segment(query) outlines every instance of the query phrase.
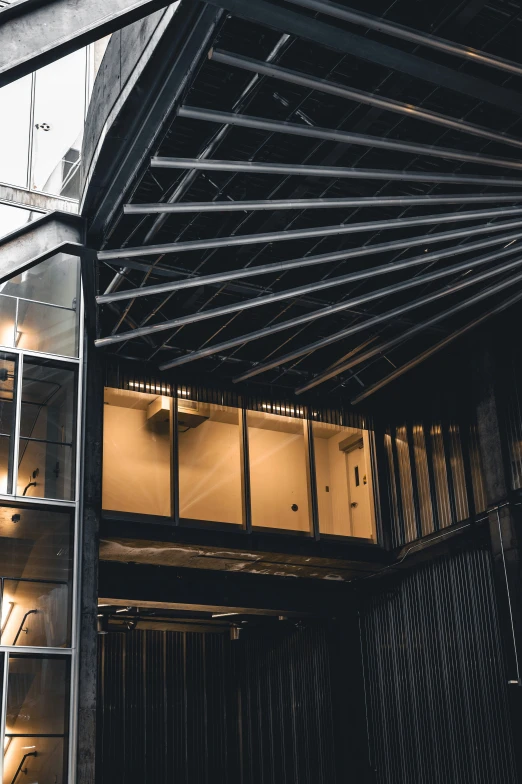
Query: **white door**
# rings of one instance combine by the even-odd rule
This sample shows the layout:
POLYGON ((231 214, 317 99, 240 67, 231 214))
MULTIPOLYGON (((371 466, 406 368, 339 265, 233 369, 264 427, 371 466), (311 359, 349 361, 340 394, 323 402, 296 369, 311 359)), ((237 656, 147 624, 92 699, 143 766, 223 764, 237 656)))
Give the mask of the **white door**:
POLYGON ((351 528, 351 536, 365 536, 368 529, 370 514, 369 481, 366 472, 366 464, 364 450, 362 446, 354 449, 346 453, 346 460, 347 466, 351 528))

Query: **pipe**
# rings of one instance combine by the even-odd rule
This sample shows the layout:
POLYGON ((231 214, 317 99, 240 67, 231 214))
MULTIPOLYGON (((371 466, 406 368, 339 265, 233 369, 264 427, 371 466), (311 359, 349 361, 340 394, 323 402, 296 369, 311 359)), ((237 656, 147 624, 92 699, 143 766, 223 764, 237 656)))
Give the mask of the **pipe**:
MULTIPOLYGON (((247 300, 240 301, 230 305, 199 312, 118 334, 113 334, 95 341, 96 347, 103 347, 135 338, 237 312, 307 295, 324 289, 338 287, 353 281, 376 275, 395 271, 391 264, 369 270, 353 272, 345 275, 247 300)), ((357 306, 382 297, 391 295, 409 288, 424 284, 452 274, 466 271, 475 266, 485 264, 497 259, 521 251, 517 245, 501 250, 420 276, 396 283, 384 288, 361 295, 354 299, 340 303, 340 310, 357 306)), ((420 258, 416 264, 425 263, 425 258, 420 258)))
POLYGON ((421 206, 425 204, 433 205, 479 203, 509 203, 522 201, 522 194, 487 194, 481 195, 458 194, 437 196, 425 195, 406 197, 399 196, 377 197, 291 199, 275 199, 243 201, 221 201, 199 202, 124 204, 124 214, 130 215, 222 212, 277 210, 329 209, 348 208, 421 206))
POLYGON ((409 104, 380 96, 302 73, 276 65, 219 50, 211 50, 209 57, 216 62, 251 72, 274 78, 309 89, 337 96, 344 99, 354 101, 445 127, 522 149, 522 140, 502 133, 493 131, 483 127, 409 104))
POLYGON ((422 217, 389 219, 361 223, 347 224, 290 230, 282 230, 265 233, 231 236, 156 245, 123 248, 98 251, 97 256, 100 261, 207 249, 211 248, 242 247, 249 245, 291 240, 296 240, 320 237, 344 235, 362 232, 370 232, 400 228, 475 220, 521 214, 522 207, 501 207, 496 209, 444 213, 422 217))
MULTIPOLYGON (((348 336, 398 316, 415 308, 427 304, 495 275, 499 274, 514 265, 513 261, 510 265, 503 265, 469 278, 459 283, 452 284, 427 296, 406 304, 380 315, 358 323, 323 339, 263 365, 258 366, 234 380, 236 382, 259 374, 272 367, 278 366, 289 359, 296 358, 301 355, 334 343, 348 336)), ((164 370, 224 351, 302 324, 327 316, 345 309, 346 303, 339 303, 302 316, 287 320, 206 348, 192 352, 160 365, 160 369, 164 370)), ((347 306, 353 307, 353 301, 347 306)))
POLYGON ((383 354, 394 347, 414 336, 425 329, 436 324, 440 321, 457 313, 480 300, 476 298, 472 298, 445 311, 420 324, 419 323, 402 334, 397 336, 354 357, 350 358, 334 367, 329 369, 313 378, 310 382, 295 390, 295 394, 300 394, 313 388, 368 360, 379 354, 383 354))
MULTIPOLYGON (((490 230, 489 226, 485 227, 455 230, 427 236, 423 235, 403 240, 398 240, 328 253, 248 268, 211 274, 206 276, 197 276, 167 283, 134 290, 119 291, 113 294, 104 294, 96 297, 97 304, 104 304, 127 299, 131 297, 141 296, 140 292, 151 295, 242 279, 268 274, 275 274, 281 271, 296 268, 301 269, 309 266, 377 254, 382 252, 411 248, 433 242, 446 242, 453 239, 484 233, 490 230)), ((522 230, 509 234, 499 235, 465 245, 460 245, 429 253, 395 264, 394 269, 400 269, 404 265, 412 264, 417 259, 421 259, 426 263, 439 260, 448 256, 469 252, 505 242, 511 242, 522 237, 522 230)), ((505 224, 492 225, 490 229, 501 228, 517 225, 519 221, 512 221, 505 224)))
POLYGON ((150 164, 152 168, 186 169, 212 171, 240 172, 298 176, 314 176, 339 178, 352 178, 408 182, 428 182, 458 184, 470 184, 490 186, 518 187, 522 186, 522 179, 486 176, 446 174, 438 174, 430 172, 415 172, 394 170, 366 169, 318 165, 269 163, 264 162, 197 159, 192 158, 152 157, 150 164))
MULTIPOLYGON (((295 5, 305 8, 404 40, 444 52, 451 55, 513 74, 522 76, 522 66, 512 61, 460 44, 406 27, 397 23, 392 22, 324 0, 285 0, 295 5)), ((312 25, 313 20, 309 20, 312 25)))
POLYGON ((190 106, 181 106, 176 114, 180 117, 221 124, 225 124, 273 133, 281 133, 372 148, 390 150, 422 156, 435 157, 497 167, 522 170, 522 162, 511 159, 501 158, 429 145, 398 141, 344 131, 298 124, 285 121, 269 120, 257 116, 241 115, 190 106))
POLYGON ((397 368, 382 379, 369 387, 363 392, 350 401, 353 406, 363 400, 420 364, 427 359, 463 335, 481 324, 491 317, 505 310, 522 299, 522 291, 509 298, 499 305, 456 331, 403 365, 397 368))

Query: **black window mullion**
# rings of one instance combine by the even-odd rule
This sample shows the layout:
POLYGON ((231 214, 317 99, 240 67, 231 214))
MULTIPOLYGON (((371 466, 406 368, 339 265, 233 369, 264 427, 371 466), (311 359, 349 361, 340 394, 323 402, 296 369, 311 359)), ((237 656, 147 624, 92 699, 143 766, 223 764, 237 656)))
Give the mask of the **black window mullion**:
POLYGON ((308 410, 306 413, 307 417, 306 421, 307 435, 308 459, 308 475, 309 485, 308 489, 309 495, 310 512, 312 519, 312 529, 311 533, 316 540, 320 539, 319 516, 318 511, 317 488, 315 454, 314 443, 313 424, 309 416, 308 410))
POLYGON ((175 525, 179 525, 180 518, 179 513, 179 448, 178 425, 178 397, 176 393, 172 400, 172 410, 170 423, 171 437, 171 469, 170 473, 171 491, 171 515, 175 525))
POLYGON ((463 425, 459 428, 459 432, 461 441, 461 449, 463 461, 463 466, 466 490, 466 494, 468 507, 468 518, 474 519, 476 512, 474 492, 470 454, 470 435, 469 430, 470 426, 466 419, 462 418, 463 425))
POLYGON ((248 423, 247 409, 242 405, 240 412, 241 419, 240 426, 241 469, 242 489, 243 519, 243 528, 248 534, 252 533, 251 489, 250 476, 249 444, 248 423))

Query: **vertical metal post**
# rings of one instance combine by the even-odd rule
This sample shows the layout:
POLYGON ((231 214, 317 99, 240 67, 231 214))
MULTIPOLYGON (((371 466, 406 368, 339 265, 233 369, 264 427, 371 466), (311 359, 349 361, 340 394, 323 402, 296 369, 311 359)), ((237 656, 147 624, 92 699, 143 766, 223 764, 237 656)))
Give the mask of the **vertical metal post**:
POLYGON ((400 472, 396 440, 396 429, 394 426, 390 428, 392 455, 394 469, 395 483, 395 488, 397 500, 398 513, 399 517, 398 521, 399 529, 396 533, 397 540, 400 538, 400 545, 404 544, 406 540, 405 535, 405 525, 400 472))
POLYGON ((466 491, 466 495, 468 507, 468 517, 473 520, 475 518, 476 512, 473 484, 472 471, 470 455, 470 446, 469 431, 470 425, 468 419, 464 414, 459 417, 461 424, 459 429, 461 444, 466 491))
POLYGON ((22 385, 24 365, 24 359, 22 354, 18 354, 16 388, 15 419, 15 425, 13 437, 14 441, 12 453, 13 459, 12 486, 12 491, 15 497, 18 493, 19 450, 21 422, 22 390, 22 385))
POLYGON ((422 424, 424 435, 424 439, 426 447, 426 455, 429 481, 431 502, 433 519, 434 531, 440 531, 440 522, 436 486, 436 482, 433 461, 433 454, 431 438, 431 424, 425 420, 422 424))
POLYGON ((453 524, 457 522, 457 514, 455 492, 452 469, 451 462, 451 448, 449 440, 449 421, 441 417, 441 430, 445 460, 449 499, 450 506, 451 520, 453 524))
POLYGON ((316 540, 320 540, 320 528, 318 508, 315 455, 314 444, 313 423, 309 416, 309 410, 305 408, 305 417, 303 424, 304 439, 307 457, 306 469, 307 479, 307 487, 309 514, 310 535, 316 540))
POLYGON ((179 501, 180 496, 179 489, 179 444, 178 421, 178 402, 177 385, 173 395, 169 425, 170 423, 171 447, 171 468, 170 472, 171 494, 171 514, 175 525, 178 526, 180 522, 180 517, 179 510, 180 506, 179 501))
POLYGON ((7 700, 9 664, 9 655, 7 651, 0 655, 3 660, 3 670, 1 674, 2 678, 1 708, 0 719, 0 741, 1 745, 0 750, 0 781, 4 781, 3 773, 4 771, 4 748, 6 728, 7 700))
POLYGON ((248 429, 247 410, 242 404, 241 398, 240 400, 239 419, 240 443, 241 471, 242 516, 242 521, 243 529, 248 533, 252 533, 251 495, 250 488, 250 468, 248 438, 248 429))
POLYGON ((420 539, 423 535, 418 486, 417 471, 415 460, 415 455, 413 437, 413 427, 411 422, 406 424, 406 428, 410 468, 412 483, 412 488, 416 526, 417 538, 420 539))
POLYGON ((390 474, 387 470, 387 457, 384 447, 384 429, 379 425, 373 430, 369 431, 370 463, 372 474, 372 485, 374 500, 377 544, 381 545, 387 550, 392 549, 391 531, 390 530, 391 512, 388 495, 387 478, 390 474))

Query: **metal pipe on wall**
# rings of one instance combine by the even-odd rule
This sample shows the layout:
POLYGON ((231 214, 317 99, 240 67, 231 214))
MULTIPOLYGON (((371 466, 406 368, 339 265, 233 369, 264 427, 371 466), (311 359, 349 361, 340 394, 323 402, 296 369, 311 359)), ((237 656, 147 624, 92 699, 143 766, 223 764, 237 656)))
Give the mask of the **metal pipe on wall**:
POLYGON ((397 368, 379 381, 365 389, 365 391, 351 400, 352 406, 373 394, 396 379, 403 375, 460 337, 486 321, 490 318, 512 306, 522 299, 522 292, 519 292, 488 312, 470 322, 403 365, 397 368))
POLYGON ((286 2, 339 19, 401 39, 405 40, 459 57, 466 60, 517 75, 522 77, 522 65, 500 57, 426 33, 362 12, 325 0, 286 0, 286 2))
POLYGON ((477 220, 513 215, 522 214, 522 207, 500 207, 495 209, 444 213, 422 217, 389 219, 360 223, 336 225, 285 231, 281 230, 273 232, 245 235, 239 235, 156 245, 123 248, 98 251, 97 256, 100 261, 206 249, 243 246, 255 244, 320 237, 344 235, 363 232, 397 229, 408 227, 477 220))
MULTIPOLYGON (((239 301, 233 304, 205 311, 201 311, 174 319, 101 338, 94 342, 97 347, 110 345, 131 339, 206 320, 294 298, 299 298, 318 291, 341 286, 353 281, 394 271, 381 267, 356 272, 251 299, 239 301)), ((362 295, 352 300, 340 303, 339 310, 343 310, 426 283, 453 274, 469 270, 475 266, 485 264, 516 252, 520 250, 516 245, 471 260, 398 283, 362 295)), ((416 263, 425 262, 425 258, 416 263)))
POLYGON ((159 157, 151 157, 151 168, 189 169, 196 170, 255 173, 298 176, 315 176, 335 178, 375 179, 380 180, 406 182, 427 182, 457 184, 466 184, 507 187, 522 187, 522 179, 501 177, 469 175, 443 174, 428 172, 415 172, 394 170, 372 169, 301 164, 287 164, 246 161, 215 160, 191 158, 159 157))
MULTIPOLYGON (((290 269, 299 269, 325 263, 362 257, 391 250, 405 249, 425 244, 428 238, 425 235, 404 240, 394 241, 313 256, 308 256, 287 261, 236 270, 217 273, 205 276, 197 276, 183 280, 136 289, 100 295, 96 299, 99 305, 141 296, 158 294, 253 277, 258 275, 271 274, 290 269)), ((428 253, 399 262, 382 266, 383 271, 394 271, 418 264, 433 262, 449 256, 458 255, 505 242, 510 243, 522 237, 522 230, 514 233, 495 236, 467 244, 428 253)), ((446 232, 430 236, 430 243, 434 240, 438 242, 479 233, 477 229, 469 229, 464 231, 446 232)))
POLYGON ((177 113, 179 117, 214 123, 231 125, 274 133, 281 133, 354 145, 424 156, 455 160, 496 167, 522 170, 522 162, 511 159, 494 157, 471 152, 395 140, 314 126, 302 125, 285 121, 268 120, 261 117, 242 115, 190 106, 181 106, 177 113))
MULTIPOLYGON (((284 362, 336 342, 355 333, 402 315, 406 312, 429 303, 507 270, 515 264, 510 263, 468 278, 462 282, 452 284, 427 296, 406 304, 380 315, 358 323, 309 345, 257 367, 238 377, 234 381, 241 381, 259 374, 272 367, 278 366, 284 362)), ((345 303, 340 303, 299 317, 275 324, 212 346, 187 354, 160 365, 161 371, 174 367, 227 350, 276 333, 317 319, 340 311, 345 303)))
POLYGON ((522 148, 522 140, 502 133, 493 131, 481 126, 416 106, 346 86, 276 65, 220 50, 211 50, 209 58, 218 63, 274 78, 293 84, 375 107, 455 130, 509 145, 518 148, 522 148))
POLYGON ((124 204, 124 214, 130 215, 153 214, 164 214, 221 212, 323 209, 378 207, 400 207, 429 205, 490 203, 488 202, 505 203, 522 202, 522 194, 484 194, 478 195, 464 194, 438 196, 426 195, 406 197, 399 196, 377 197, 289 199, 270 199, 264 200, 156 203, 124 204))

